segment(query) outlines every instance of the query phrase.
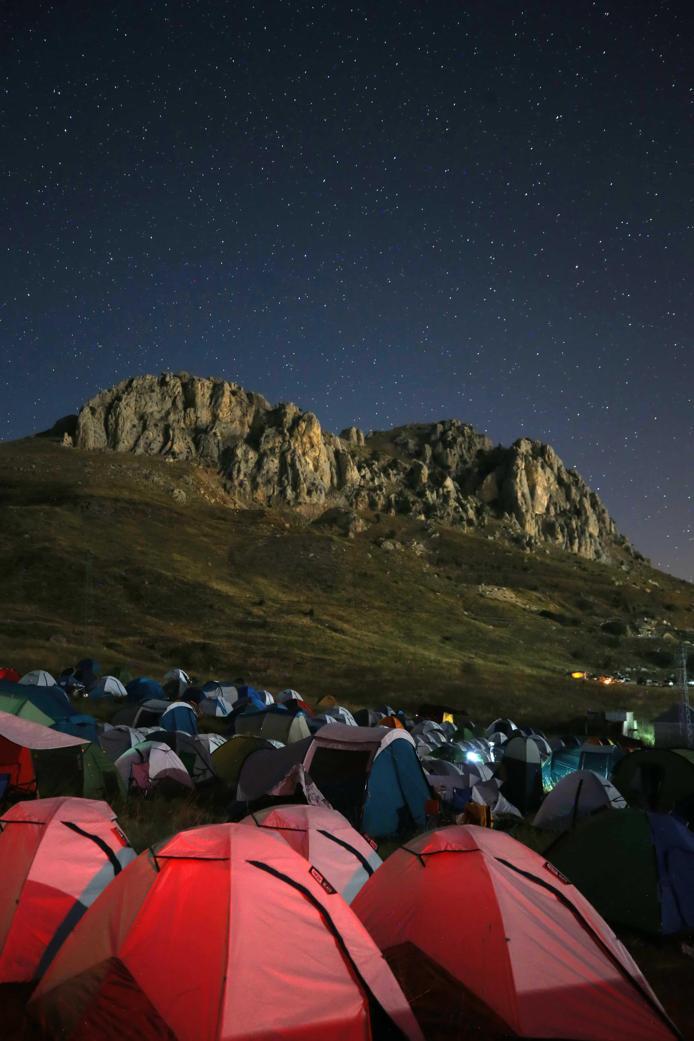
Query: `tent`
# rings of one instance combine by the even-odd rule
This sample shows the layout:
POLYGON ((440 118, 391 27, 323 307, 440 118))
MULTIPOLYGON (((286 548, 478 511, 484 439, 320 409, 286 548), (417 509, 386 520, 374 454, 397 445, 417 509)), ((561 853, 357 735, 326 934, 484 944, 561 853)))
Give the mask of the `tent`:
POLYGON ((565 747, 554 751, 546 765, 546 775, 550 784, 555 784, 565 775, 578 770, 590 770, 598 774, 606 779, 610 778, 617 764, 625 754, 619 746, 611 744, 597 744, 593 742, 576 743, 568 744, 565 738, 565 747))
POLYGON ((88 741, 93 742, 97 741, 102 725, 97 719, 87 714, 74 714, 68 718, 60 720, 53 724, 53 728, 59 732, 81 737, 88 741))
POLYGON ((181 731, 166 731, 160 730, 149 734, 146 739, 168 745, 177 755, 195 784, 202 784, 215 778, 215 772, 211 757, 213 752, 219 747, 225 743, 227 739, 218 734, 194 735, 181 731))
POLYGON ((586 818, 573 829, 559 836, 545 851, 547 858, 576 885, 608 921, 652 935, 667 935, 694 929, 694 834, 672 816, 647 812, 627 807, 618 811, 606 811, 586 818))
POLYGON ((634 751, 623 757, 616 765, 613 774, 613 782, 631 806, 658 812, 672 812, 694 828, 694 750, 655 748, 634 751))
POLYGON ((304 761, 304 766, 327 800, 359 830, 376 838, 423 828, 426 822, 426 804, 432 796, 416 752, 413 738, 404 730, 382 727, 368 728, 334 724, 325 727, 316 733, 304 761))
POLYGON ((41 976, 64 940, 94 900, 135 855, 117 824, 116 817, 107 803, 85 799, 63 797, 20 802, 0 816, 0 862, 2 866, 2 886, 0 890, 0 984, 29 982, 41 976))
POLYGON ((52 723, 76 714, 65 692, 59 687, 33 686, 5 681, 0 683, 0 709, 39 722, 45 722, 45 716, 52 723), (31 710, 25 703, 32 705, 31 710))
POLYGON ((314 805, 280 805, 256 812, 245 818, 241 823, 273 830, 289 845, 319 871, 349 904, 367 880, 382 863, 381 859, 368 842, 353 828, 342 814, 335 810, 314 805))
POLYGON ((86 658, 78 662, 75 668, 75 678, 78 683, 89 692, 96 684, 101 674, 101 666, 99 662, 91 658, 86 658))
POLYGON ((187 672, 180 668, 172 668, 165 673, 162 682, 162 686, 173 698, 181 697, 186 690, 191 686, 191 679, 187 672))
POLYGON ((23 675, 18 682, 23 685, 46 687, 56 687, 57 685, 55 678, 50 673, 44 670, 38 669, 29 672, 23 675))
POLYGON ((191 735, 198 734, 197 715, 191 704, 185 701, 175 701, 163 710, 159 719, 159 726, 166 731, 181 731, 191 735))
POLYGON ((300 714, 293 714, 280 707, 276 706, 259 711, 253 710, 244 712, 236 717, 235 726, 236 734, 245 735, 251 734, 287 744, 302 740, 311 734, 305 717, 300 714))
POLYGON ((302 764, 313 739, 309 737, 285 746, 260 748, 253 751, 252 755, 246 756, 239 770, 236 797, 236 802, 243 805, 237 808, 237 814, 247 813, 250 809, 259 808, 277 800, 267 798, 274 787, 282 782, 295 765, 302 764))
POLYGON ((222 693, 212 693, 207 691, 204 698, 198 705, 200 716, 222 717, 226 717, 232 712, 232 705, 222 693))
POLYGON ((504 833, 473 826, 454 826, 423 834, 392 854, 362 888, 352 905, 386 957, 411 1001, 425 1034, 438 1039, 527 1037, 595 1041, 670 1041, 679 1036, 629 954, 579 891, 557 876, 541 857, 504 833))
POLYGON ((126 791, 133 790, 149 793, 155 788, 175 789, 182 788, 193 789, 193 782, 181 759, 166 743, 147 740, 125 752, 115 761, 116 770, 126 791))
POLYGON ((514 734, 503 746, 502 766, 500 775, 503 779, 501 793, 524 815, 539 808, 543 797, 541 758, 537 744, 530 738, 514 734))
POLYGON ((99 744, 111 761, 115 762, 123 753, 146 739, 145 733, 141 729, 133 728, 122 724, 110 727, 102 732, 99 738, 99 744))
POLYGON ((507 739, 513 736, 518 730, 517 725, 511 720, 507 718, 498 718, 491 723, 485 730, 485 735, 491 738, 495 734, 503 734, 507 739))
POLYGON ((216 776, 235 791, 242 766, 247 758, 259 750, 277 747, 281 747, 280 743, 249 734, 234 735, 212 753, 212 764, 216 776))
POLYGON ((354 719, 358 726, 369 727, 377 727, 384 714, 374 709, 363 708, 354 712, 354 719))
POLYGON ((608 781, 589 770, 581 770, 569 774, 560 780, 554 789, 546 795, 533 821, 534 827, 546 830, 564 831, 571 828, 582 818, 604 809, 624 809, 626 802, 617 789, 608 781))
POLYGON ((15 669, 11 667, 0 667, 0 681, 8 681, 18 683, 21 677, 19 672, 15 669))
POLYGON ((211 699, 216 698, 221 698, 231 706, 235 704, 238 699, 238 691, 236 686, 230 682, 224 681, 211 680, 205 683, 201 688, 206 697, 211 699))
POLYGON ((171 702, 158 699, 149 699, 140 703, 137 707, 131 724, 135 727, 159 726, 162 715, 171 704, 171 702))
POLYGON ((99 679, 89 692, 89 697, 94 699, 105 698, 114 698, 118 699, 127 697, 127 691, 121 680, 114 676, 109 675, 99 679))
POLYGON ((6 790, 12 795, 34 795, 42 790, 42 771, 47 781, 53 763, 57 761, 59 773, 66 760, 74 763, 77 770, 80 762, 80 748, 88 743, 83 739, 60 733, 39 723, 0 711, 0 778, 4 778, 6 790))
POLYGON ((367 931, 320 873, 270 830, 229 823, 189 829, 140 855, 110 886, 69 937, 36 990, 29 1008, 51 1035, 78 1041, 119 1041, 136 1036, 144 1041, 324 1041, 367 1041, 384 1034, 413 1041, 423 1038, 405 998, 367 931))
POLYGON ((166 700, 165 692, 160 684, 154 680, 148 677, 137 677, 126 684, 127 697, 128 701, 135 702, 140 702, 148 700, 166 700))

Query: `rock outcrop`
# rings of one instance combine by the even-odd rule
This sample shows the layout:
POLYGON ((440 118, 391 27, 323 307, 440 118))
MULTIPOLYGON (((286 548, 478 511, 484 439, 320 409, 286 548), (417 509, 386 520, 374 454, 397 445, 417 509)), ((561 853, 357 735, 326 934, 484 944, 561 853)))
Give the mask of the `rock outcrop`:
POLYGON ((345 429, 339 437, 323 431, 316 416, 291 404, 271 405, 265 398, 230 382, 181 374, 135 377, 95 396, 79 412, 73 436, 75 447, 160 455, 197 462, 221 473, 227 491, 239 505, 274 505, 408 514, 471 527, 483 526, 490 520, 498 521, 507 534, 528 549, 548 544, 590 558, 606 558, 615 544, 625 544, 602 503, 575 472, 566 468, 550 446, 523 438, 505 449, 458 420, 412 425, 365 436, 356 426, 345 429))

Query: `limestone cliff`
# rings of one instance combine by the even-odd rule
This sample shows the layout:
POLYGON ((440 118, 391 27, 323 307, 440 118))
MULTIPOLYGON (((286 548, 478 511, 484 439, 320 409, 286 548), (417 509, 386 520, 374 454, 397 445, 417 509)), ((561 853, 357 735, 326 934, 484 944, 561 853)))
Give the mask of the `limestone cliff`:
POLYGON ((523 438, 504 449, 459 420, 413 425, 365 436, 356 426, 345 429, 339 437, 323 431, 316 416, 291 404, 271 405, 265 398, 230 382, 181 374, 135 377, 95 396, 79 411, 73 436, 77 448, 153 454, 194 461, 221 473, 227 491, 238 504, 307 506, 408 514, 476 527, 497 519, 510 536, 529 548, 549 544, 589 558, 606 558, 616 544, 625 544, 602 503, 575 472, 567 469, 550 446, 523 438))

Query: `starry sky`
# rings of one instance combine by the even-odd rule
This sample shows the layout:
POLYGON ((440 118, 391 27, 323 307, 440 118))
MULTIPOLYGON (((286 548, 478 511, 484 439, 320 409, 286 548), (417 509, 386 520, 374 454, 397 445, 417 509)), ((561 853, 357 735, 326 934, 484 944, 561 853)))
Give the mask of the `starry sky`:
POLYGON ((457 416, 504 444, 526 435, 547 441, 597 489, 622 530, 659 566, 694 580, 694 284, 692 140, 694 4, 659 0, 502 2, 498 0, 373 0, 367 3, 276 0, 0 0, 0 438, 14 438, 47 427, 101 389, 131 375, 178 369, 235 380, 275 401, 294 400, 335 432, 354 422, 367 429, 457 416))

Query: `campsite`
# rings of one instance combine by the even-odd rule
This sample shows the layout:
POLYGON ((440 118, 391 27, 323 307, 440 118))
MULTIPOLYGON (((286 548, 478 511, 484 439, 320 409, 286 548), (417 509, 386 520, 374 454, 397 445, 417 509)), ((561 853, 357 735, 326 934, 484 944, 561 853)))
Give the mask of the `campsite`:
POLYGON ((694 944, 694 751, 651 747, 634 736, 633 724, 604 721, 603 733, 546 733, 501 716, 483 725, 449 704, 423 703, 413 713, 396 705, 348 706, 328 697, 313 703, 292 687, 273 693, 237 679, 196 679, 177 666, 158 678, 105 672, 97 660, 86 658, 60 672, 3 670, 0 682, 0 867, 6 882, 0 894, 0 997, 11 1041, 126 1039, 328 1038, 495 1039, 515 1037, 642 1041, 693 1037, 690 987, 694 944), (258 1003, 245 967, 253 965, 253 977, 274 980, 272 999, 258 1003))

